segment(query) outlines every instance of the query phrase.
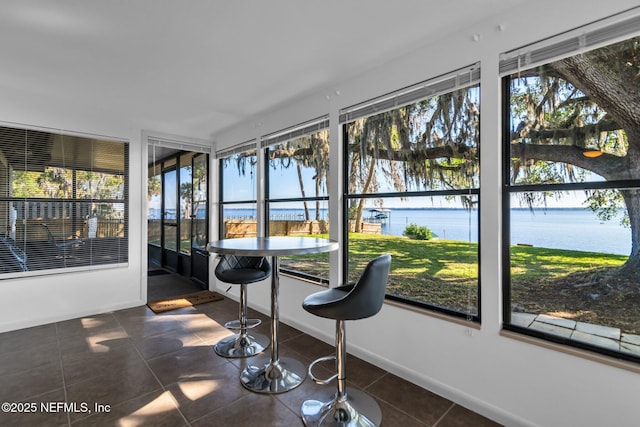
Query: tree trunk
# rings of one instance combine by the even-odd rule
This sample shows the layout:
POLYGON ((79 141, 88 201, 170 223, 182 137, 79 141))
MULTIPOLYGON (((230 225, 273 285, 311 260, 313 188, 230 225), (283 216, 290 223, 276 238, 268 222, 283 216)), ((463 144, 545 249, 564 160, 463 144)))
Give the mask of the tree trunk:
MULTIPOLYGON (((375 173, 376 159, 371 157, 371 164, 370 164, 367 178, 362 190, 363 195, 368 192, 374 177, 375 173)), ((360 199, 358 206, 357 213, 355 221, 355 232, 362 232, 362 215, 365 203, 365 199, 360 199)))
MULTIPOLYGON (((320 202, 318 199, 315 204, 316 212, 315 216, 315 220, 319 221, 320 219, 320 202)), ((315 191, 316 196, 320 194, 320 181, 318 178, 318 174, 316 174, 315 187, 316 193, 315 191)))
MULTIPOLYGON (((569 81, 610 114, 626 133, 628 145, 625 157, 609 164, 616 167, 600 168, 597 161, 593 162, 596 167, 582 166, 588 169, 598 172, 609 181, 619 179, 640 179, 640 91, 635 74, 635 68, 626 66, 617 68, 611 65, 624 64, 630 59, 616 58, 617 52, 610 52, 610 55, 587 54, 574 56, 554 62, 552 66, 564 78, 569 81)), ((625 202, 630 223, 632 246, 629 258, 621 269, 622 274, 640 274, 640 190, 636 189, 620 190, 625 202)))
MULTIPOLYGON (((304 184, 301 171, 300 163, 296 162, 296 166, 299 183, 300 188, 301 192, 301 197, 305 198, 305 193, 304 184)), ((307 202, 305 200, 303 203, 304 208, 305 220, 309 220, 310 218, 307 202)))
POLYGON ((636 189, 629 190, 620 190, 625 202, 630 223, 631 233, 631 239, 632 243, 631 252, 628 259, 622 268, 622 271, 627 274, 631 273, 636 274, 640 273, 640 190, 636 189))

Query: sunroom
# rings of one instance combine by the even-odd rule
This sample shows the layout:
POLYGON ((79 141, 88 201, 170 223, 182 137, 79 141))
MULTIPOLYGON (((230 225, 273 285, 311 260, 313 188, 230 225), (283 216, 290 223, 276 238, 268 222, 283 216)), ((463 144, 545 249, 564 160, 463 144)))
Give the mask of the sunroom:
POLYGON ((308 296, 358 279, 370 260, 387 253, 392 257, 383 308, 371 318, 348 322, 346 339, 348 384, 373 396, 382 409, 382 425, 637 425, 636 397, 640 384, 640 251, 639 172, 640 12, 636 1, 559 1, 365 2, 161 2, 145 0, 126 4, 103 2, 8 2, 0 20, 5 59, 0 84, 0 293, 5 304, 0 317, 0 358, 5 361, 3 399, 14 406, 0 416, 1 423, 81 424, 272 425, 303 425, 299 404, 320 387, 307 376, 294 390, 266 395, 247 390, 239 377, 255 358, 225 359, 212 351, 243 300, 240 288, 219 280, 214 273, 220 256, 209 243, 224 240, 294 237, 327 239, 336 244, 328 252, 281 255, 277 261, 278 293, 269 279, 248 286, 248 314, 263 321, 256 331, 271 337, 278 322, 280 351, 308 366, 319 353, 335 351, 336 322, 311 315, 302 305, 308 296), (157 314, 148 309, 150 290, 159 281, 221 294, 222 300, 157 314), (35 418, 15 412, 36 404, 35 418))

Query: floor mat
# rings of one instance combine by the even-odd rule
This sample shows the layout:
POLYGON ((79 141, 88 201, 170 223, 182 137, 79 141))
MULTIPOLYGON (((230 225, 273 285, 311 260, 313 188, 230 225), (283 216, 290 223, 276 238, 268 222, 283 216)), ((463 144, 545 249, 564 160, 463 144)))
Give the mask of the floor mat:
POLYGON ((160 313, 185 307, 222 300, 224 297, 218 293, 205 290, 191 294, 183 295, 162 300, 148 303, 149 308, 156 313, 160 313))

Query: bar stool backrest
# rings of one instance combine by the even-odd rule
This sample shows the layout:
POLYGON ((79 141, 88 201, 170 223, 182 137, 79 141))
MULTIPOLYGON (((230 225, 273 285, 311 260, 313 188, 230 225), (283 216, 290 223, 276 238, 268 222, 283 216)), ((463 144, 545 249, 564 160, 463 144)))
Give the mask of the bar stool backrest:
POLYGON ((256 282, 268 278, 272 271, 270 263, 263 257, 255 257, 228 255, 222 255, 218 264, 215 270, 215 274, 218 279, 226 283, 237 284, 244 284, 256 282))
POLYGON ((385 254, 369 262, 359 279, 344 299, 347 310, 342 316, 342 320, 355 320, 370 317, 378 313, 382 307, 384 302, 391 260, 390 254, 385 254))
POLYGON ((389 277, 389 269, 391 265, 391 255, 385 254, 369 262, 351 291, 345 298, 350 306, 349 308, 350 315, 348 320, 362 319, 373 316, 379 312, 383 305, 387 287, 387 281, 389 277))
POLYGON ((379 312, 384 302, 391 259, 391 255, 385 254, 369 262, 357 282, 328 289, 308 296, 303 303, 303 309, 317 316, 338 320, 357 320, 373 316, 379 312))

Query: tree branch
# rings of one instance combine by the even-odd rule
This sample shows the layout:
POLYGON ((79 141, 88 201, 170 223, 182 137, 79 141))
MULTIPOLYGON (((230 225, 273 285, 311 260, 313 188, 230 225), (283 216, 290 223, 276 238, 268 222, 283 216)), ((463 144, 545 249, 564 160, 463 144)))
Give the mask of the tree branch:
POLYGON ((584 154, 585 150, 580 147, 569 145, 534 144, 516 143, 511 143, 511 158, 519 158, 523 160, 545 161, 560 162, 570 164, 596 173, 608 180, 617 179, 629 179, 631 178, 627 164, 628 159, 625 157, 621 157, 605 153, 595 158, 586 157, 584 154))
POLYGON ((576 146, 583 147, 587 136, 597 137, 600 132, 607 132, 620 130, 621 126, 614 120, 601 120, 600 122, 579 127, 555 129, 548 129, 544 128, 536 130, 532 130, 523 135, 517 132, 512 132, 510 138, 513 141, 522 138, 527 138, 533 141, 539 141, 553 139, 567 138, 571 139, 576 146))

